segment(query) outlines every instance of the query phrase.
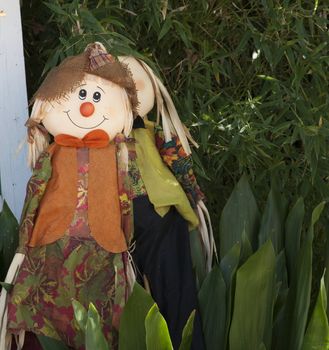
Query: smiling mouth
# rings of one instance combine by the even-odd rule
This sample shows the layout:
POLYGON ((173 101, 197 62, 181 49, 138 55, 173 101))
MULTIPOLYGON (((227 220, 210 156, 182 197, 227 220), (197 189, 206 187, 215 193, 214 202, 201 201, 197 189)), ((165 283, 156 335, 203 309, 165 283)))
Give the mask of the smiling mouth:
POLYGON ((69 114, 70 110, 66 111, 63 111, 68 117, 72 124, 80 128, 85 129, 92 129, 96 128, 102 124, 107 120, 110 120, 104 116, 103 115, 103 120, 97 124, 93 126, 89 127, 84 127, 79 125, 72 120, 69 114))

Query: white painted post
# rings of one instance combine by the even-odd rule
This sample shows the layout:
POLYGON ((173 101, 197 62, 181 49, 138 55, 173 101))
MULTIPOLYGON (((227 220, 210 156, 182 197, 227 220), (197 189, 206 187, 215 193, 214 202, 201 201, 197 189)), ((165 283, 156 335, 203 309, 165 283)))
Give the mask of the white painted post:
POLYGON ((24 63, 20 6, 19 0, 0 0, 0 174, 2 195, 17 218, 21 217, 20 216, 25 195, 26 185, 30 172, 27 166, 26 157, 26 146, 18 153, 19 146, 26 137, 26 131, 24 125, 28 115, 25 72, 24 63))

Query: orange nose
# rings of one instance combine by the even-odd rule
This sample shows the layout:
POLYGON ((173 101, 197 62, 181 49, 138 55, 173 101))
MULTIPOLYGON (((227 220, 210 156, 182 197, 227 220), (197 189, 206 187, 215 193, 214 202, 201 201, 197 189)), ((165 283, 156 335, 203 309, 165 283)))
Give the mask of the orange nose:
POLYGON ((85 102, 81 104, 80 108, 80 112, 82 116, 86 117, 90 117, 94 112, 95 108, 93 104, 89 102, 85 102))

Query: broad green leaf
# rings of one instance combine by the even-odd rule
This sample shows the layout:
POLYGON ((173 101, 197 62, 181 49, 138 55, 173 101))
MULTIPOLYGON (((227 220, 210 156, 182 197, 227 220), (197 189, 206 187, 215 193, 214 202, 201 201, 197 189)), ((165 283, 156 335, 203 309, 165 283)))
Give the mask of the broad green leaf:
POLYGON ((281 251, 283 247, 284 237, 284 222, 286 214, 287 208, 287 201, 285 197, 281 194, 279 192, 274 184, 273 184, 271 189, 269 193, 265 209, 261 222, 260 230, 259 235, 259 246, 263 245, 268 239, 271 239, 274 249, 277 255, 281 251))
POLYGON ((276 349, 277 338, 278 338, 277 334, 280 333, 280 325, 282 321, 284 312, 284 308, 286 303, 288 292, 288 280, 285 253, 283 249, 276 258, 276 284, 275 297, 273 301, 274 302, 273 325, 273 330, 267 330, 272 332, 272 348, 276 349))
POLYGON ((225 348, 226 313, 226 286, 220 269, 218 265, 215 265, 210 273, 209 273, 204 282, 199 293, 199 303, 203 328, 204 337, 207 350, 210 350, 220 348, 225 348))
POLYGON ((285 249, 287 261, 287 266, 289 275, 289 279, 293 273, 298 252, 300 247, 301 233, 305 210, 303 198, 299 198, 289 213, 286 220, 285 229, 285 249))
POLYGON ((193 310, 189 317, 187 322, 183 330, 182 336, 182 340, 180 345, 179 350, 190 350, 191 348, 192 341, 193 337, 194 321, 195 317, 195 310, 193 310))
POLYGON ((311 234, 313 240, 314 230, 314 225, 316 224, 320 217, 326 203, 325 202, 321 202, 313 211, 312 213, 311 224, 309 229, 311 234))
POLYGON ((8 206, 7 202, 4 200, 2 211, 0 214, 0 281, 4 280, 8 269, 11 263, 17 248, 18 244, 18 223, 15 217, 8 206))
POLYGON ((289 290, 281 326, 281 331, 284 334, 280 334, 278 341, 278 345, 277 349, 286 348, 299 350, 301 346, 305 329, 309 305, 310 303, 312 269, 312 240, 307 239, 303 244, 297 256, 296 265, 297 266, 296 271, 292 276, 291 284, 289 290))
POLYGON ((69 350, 69 349, 65 344, 60 341, 56 339, 51 338, 43 335, 37 335, 37 337, 41 345, 44 350, 69 350))
POLYGON ((221 272, 226 286, 226 307, 225 338, 223 342, 226 348, 228 344, 228 338, 231 321, 232 300, 234 295, 234 292, 236 271, 239 265, 240 256, 241 248, 241 244, 237 242, 223 258, 220 263, 221 272))
POLYGON ((87 320, 88 316, 87 311, 82 304, 77 301, 78 300, 73 300, 72 303, 74 312, 75 320, 76 320, 78 324, 80 329, 85 332, 87 320))
POLYGON ((327 305, 327 298, 326 291, 324 283, 324 279, 322 278, 319 292, 316 304, 305 335, 303 343, 302 350, 318 350, 329 349, 329 326, 327 317, 326 313, 327 305))
POLYGON ((97 310, 91 302, 88 309, 88 316, 86 325, 85 336, 85 342, 86 350, 110 350, 106 339, 103 333, 103 330, 101 322, 100 317, 97 310))
POLYGON ((225 283, 227 287, 231 286, 237 268, 239 263, 241 248, 241 243, 236 243, 230 250, 222 259, 220 262, 220 267, 225 283))
POLYGON ((145 319, 146 340, 147 350, 171 350, 173 349, 169 333, 168 327, 165 320, 161 314, 156 304, 154 304, 149 311, 145 319))
POLYGON ((311 293, 312 267, 312 249, 314 225, 319 218, 324 207, 324 202, 322 202, 313 210, 312 215, 311 223, 306 236, 303 241, 296 260, 296 270, 292 277, 284 312, 280 328, 278 331, 277 349, 293 349, 300 350, 302 346, 306 326, 311 293))
POLYGON ((121 316, 119 334, 119 350, 136 350, 134 349, 146 350, 146 344, 145 321, 146 316, 148 312, 154 303, 154 302, 150 295, 146 292, 144 288, 137 283, 135 283, 132 293, 129 298, 124 308, 123 312, 121 316))
POLYGON ((240 265, 244 264, 247 260, 253 253, 252 247, 247 235, 246 234, 245 230, 243 230, 241 238, 241 243, 240 258, 239 265, 240 265))
POLYGON ((237 272, 234 307, 229 339, 230 349, 239 350, 251 350, 258 349, 263 342, 269 348, 268 342, 272 339, 265 339, 268 334, 267 330, 272 328, 273 307, 273 303, 275 287, 275 253, 271 241, 268 241, 241 266, 237 272))
MULTIPOLYGON (((327 239, 326 242, 325 250, 326 254, 325 259, 325 270, 323 279, 326 290, 326 294, 329 295, 328 292, 329 294, 329 239, 327 239)), ((327 302, 327 311, 326 309, 327 315, 328 320, 329 318, 329 306, 327 302)))
POLYGON ((288 280, 286 263, 286 259, 284 250, 282 250, 276 257, 276 282, 281 284, 284 289, 288 288, 288 280))
POLYGON ((259 213, 257 205, 249 184, 246 175, 243 175, 235 187, 222 212, 220 220, 220 254, 222 258, 231 248, 237 242, 241 241, 241 237, 244 230, 252 246, 255 247, 257 242, 257 235, 259 227, 259 213))

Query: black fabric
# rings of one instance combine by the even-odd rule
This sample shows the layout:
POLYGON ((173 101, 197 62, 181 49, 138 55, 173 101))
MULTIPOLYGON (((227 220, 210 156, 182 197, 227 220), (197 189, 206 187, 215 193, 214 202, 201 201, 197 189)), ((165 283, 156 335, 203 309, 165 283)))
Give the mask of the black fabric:
POLYGON ((195 309, 197 310, 194 326, 193 342, 191 349, 196 350, 201 350, 205 349, 202 332, 200 317, 198 311, 195 278, 192 268, 188 227, 187 223, 173 206, 163 218, 158 215, 147 196, 142 196, 135 199, 133 203, 134 213, 134 235, 136 246, 132 254, 137 270, 137 281, 143 285, 143 275, 145 275, 150 285, 151 293, 167 323, 172 340, 174 349, 178 349, 181 341, 182 331, 191 312, 195 309))
MULTIPOLYGON (((43 348, 40 343, 36 335, 36 334, 27 331, 25 334, 25 338, 24 343, 22 350, 43 350, 43 348)), ((15 341, 14 337, 12 337, 12 341, 11 350, 17 350, 16 342, 15 341)))
POLYGON ((134 119, 133 125, 133 129, 144 128, 145 128, 145 125, 143 120, 142 117, 138 116, 134 119))

